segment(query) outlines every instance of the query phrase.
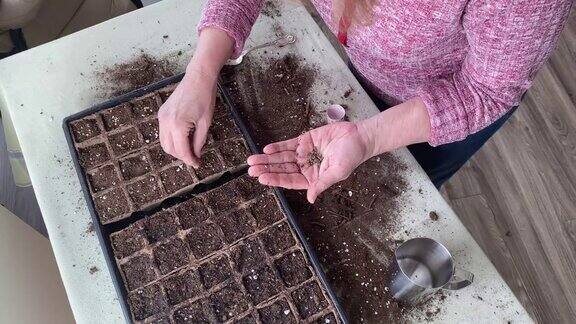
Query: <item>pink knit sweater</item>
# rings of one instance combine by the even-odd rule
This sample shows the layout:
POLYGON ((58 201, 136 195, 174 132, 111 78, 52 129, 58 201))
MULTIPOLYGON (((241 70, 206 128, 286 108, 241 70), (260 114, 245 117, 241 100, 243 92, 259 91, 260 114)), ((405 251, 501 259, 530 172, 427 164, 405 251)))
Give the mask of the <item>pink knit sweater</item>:
MULTIPOLYGON (((347 51, 353 64, 380 97, 390 104, 396 104, 419 95, 427 107, 432 127, 430 145, 438 145, 461 140, 489 125, 518 103, 522 94, 528 89, 538 70, 549 56, 569 15, 572 0, 381 0, 375 9, 373 23, 369 26, 353 26, 348 32, 347 51)), ((240 52, 261 9, 264 0, 208 0, 198 30, 208 26, 218 27, 226 31, 236 41, 235 54, 240 52)), ((331 18, 332 0, 312 0, 315 6, 335 34, 337 24, 331 18)))

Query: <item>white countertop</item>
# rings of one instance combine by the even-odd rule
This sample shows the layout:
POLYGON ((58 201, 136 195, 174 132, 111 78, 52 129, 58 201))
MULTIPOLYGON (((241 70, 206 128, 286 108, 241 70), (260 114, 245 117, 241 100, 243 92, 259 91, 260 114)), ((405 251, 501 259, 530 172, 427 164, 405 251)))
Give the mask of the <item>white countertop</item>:
MULTIPOLYGON (((123 321, 123 315, 97 237, 86 231, 91 220, 71 158, 62 127, 62 119, 103 101, 101 84, 95 72, 118 62, 128 61, 142 50, 160 57, 172 56, 182 67, 191 54, 197 40, 195 27, 204 1, 165 0, 155 4, 0 61, 0 104, 4 113, 8 113, 14 124, 35 190, 74 315, 78 323, 117 323, 123 321), (92 275, 88 270, 94 266, 101 270, 92 275), (175 55, 183 50, 184 56, 175 55)), ((455 256, 457 265, 475 273, 474 285, 449 296, 443 303, 441 312, 433 319, 438 322, 504 323, 508 321, 525 323, 533 322, 486 256, 407 151, 403 149, 396 152, 409 166, 410 189, 402 197, 402 230, 409 230, 411 236, 427 236, 445 243, 455 256), (432 209, 441 215, 440 221, 432 222, 426 216, 432 209), (481 302, 477 296, 488 297, 481 302), (423 194, 416 192, 421 187, 423 194)), ((337 88, 338 97, 350 86, 356 90, 352 97, 355 104, 350 115, 352 119, 364 118, 378 111, 303 7, 284 9, 282 16, 275 19, 285 31, 296 34, 300 40, 292 47, 283 51, 293 51, 306 57, 308 63, 317 65, 325 78, 315 86, 318 95, 329 86, 337 88)), ((262 43, 270 39, 274 29, 269 18, 263 16, 255 26, 248 44, 262 43)))

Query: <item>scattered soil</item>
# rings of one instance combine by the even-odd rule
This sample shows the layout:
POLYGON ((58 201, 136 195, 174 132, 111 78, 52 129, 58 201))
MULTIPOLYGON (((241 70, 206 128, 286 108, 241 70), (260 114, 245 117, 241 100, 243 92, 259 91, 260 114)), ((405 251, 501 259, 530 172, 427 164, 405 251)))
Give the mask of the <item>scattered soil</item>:
POLYGON ((94 231, 95 230, 94 225, 92 222, 89 222, 86 230, 86 234, 92 234, 94 231))
POLYGON ((171 76, 175 74, 176 68, 175 64, 169 60, 156 58, 146 53, 142 53, 130 61, 123 63, 117 64, 111 67, 106 68, 98 73, 98 74, 110 89, 113 96, 120 95, 161 80, 171 76))
POLYGON ((439 220, 439 216, 437 212, 433 211, 432 210, 429 214, 429 218, 433 221, 437 221, 439 220))
MULTIPOLYGON (((300 225, 316 252, 326 271, 329 281, 339 296, 351 322, 381 323, 386 322, 407 322, 419 314, 425 316, 426 306, 408 307, 394 301, 388 287, 391 277, 389 268, 393 255, 401 205, 399 199, 408 186, 405 176, 406 166, 392 154, 387 153, 371 159, 362 165, 346 180, 332 187, 320 196, 314 205, 309 204, 303 191, 284 191, 300 225)), ((225 68, 223 72, 224 84, 237 107, 247 122, 258 146, 262 148, 266 144, 295 137, 312 128, 321 126, 324 122, 314 111, 310 93, 318 73, 316 69, 294 55, 289 55, 274 61, 266 62, 266 69, 246 58, 241 66, 225 68)), ((313 153, 308 161, 312 165, 321 162, 321 157, 313 153)), ((349 97, 354 90, 344 92, 344 98, 349 97)), ((279 239, 279 235, 275 232, 274 239, 279 239)))
POLYGON ((112 223, 127 217, 138 211, 156 206, 166 199, 184 191, 188 191, 201 182, 210 180, 227 171, 234 170, 245 164, 249 154, 249 150, 239 130, 232 119, 229 109, 218 98, 216 119, 209 132, 210 141, 202 158, 202 163, 199 169, 193 170, 163 151, 159 143, 159 132, 157 114, 159 108, 177 85, 170 85, 159 90, 95 113, 70 123, 70 127, 81 164, 87 178, 100 220, 104 224, 112 223))
POLYGON ((171 317, 176 323, 193 322, 223 322, 239 320, 259 319, 263 323, 282 323, 287 320, 292 323, 323 318, 333 319, 333 323, 339 322, 329 315, 334 313, 334 308, 319 284, 317 275, 311 271, 310 263, 303 251, 303 247, 297 240, 271 190, 260 185, 254 180, 245 175, 206 192, 175 203, 170 207, 148 215, 111 235, 112 247, 126 287, 129 292, 128 300, 134 321, 154 322, 171 317), (258 202, 263 202, 271 215, 280 215, 279 219, 266 224, 261 222, 261 231, 256 231, 258 224, 251 211, 258 202), (223 204, 214 204, 214 199, 227 199, 235 202, 230 210, 222 209, 223 204))
POLYGON ((316 147, 314 147, 308 158, 308 162, 307 160, 309 166, 320 165, 323 159, 323 157, 316 147))
POLYGON ((282 15, 277 5, 274 0, 267 0, 264 4, 261 13, 266 16, 272 18, 278 17, 282 16, 282 15))
POLYGON ((94 274, 99 271, 99 268, 95 266, 93 266, 89 269, 89 273, 92 274, 94 274))

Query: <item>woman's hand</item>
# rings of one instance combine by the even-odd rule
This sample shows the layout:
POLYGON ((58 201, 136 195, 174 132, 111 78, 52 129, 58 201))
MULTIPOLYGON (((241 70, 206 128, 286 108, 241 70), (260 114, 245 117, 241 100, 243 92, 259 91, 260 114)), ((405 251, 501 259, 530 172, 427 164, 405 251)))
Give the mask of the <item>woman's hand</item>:
POLYGON ((371 157, 372 150, 368 146, 367 140, 362 134, 357 124, 348 122, 340 122, 321 127, 305 133, 297 138, 268 145, 264 149, 264 154, 254 155, 248 158, 249 170, 249 175, 257 177, 260 183, 271 186, 278 186, 290 189, 307 189, 307 200, 313 204, 318 195, 334 184, 345 179, 362 163, 371 157))
POLYGON ((200 162, 201 150, 206 140, 208 131, 212 120, 216 93, 216 79, 199 71, 188 69, 185 77, 161 108, 158 114, 160 143, 164 151, 190 165, 197 168, 200 162))
POLYGON ((201 31, 194 55, 186 70, 185 76, 173 93, 160 109, 158 114, 160 143, 164 151, 181 160, 188 165, 199 168, 202 148, 205 143, 212 119, 216 95, 217 79, 220 70, 232 53, 234 41, 226 32, 217 28, 207 27, 201 31))

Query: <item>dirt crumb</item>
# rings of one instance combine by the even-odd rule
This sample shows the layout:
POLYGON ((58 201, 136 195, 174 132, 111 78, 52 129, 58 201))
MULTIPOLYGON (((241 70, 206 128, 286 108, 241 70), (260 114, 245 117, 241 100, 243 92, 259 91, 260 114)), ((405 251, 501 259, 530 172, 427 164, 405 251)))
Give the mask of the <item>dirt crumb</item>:
POLYGON ((91 275, 96 273, 97 272, 101 270, 98 267, 94 266, 92 266, 89 270, 89 272, 91 275))
POLYGON ((86 234, 90 234, 94 232, 95 228, 93 222, 89 222, 89 223, 86 230, 86 234))
POLYGON ((439 216, 437 212, 435 211, 431 211, 429 214, 429 218, 433 221, 437 221, 439 220, 439 216))

